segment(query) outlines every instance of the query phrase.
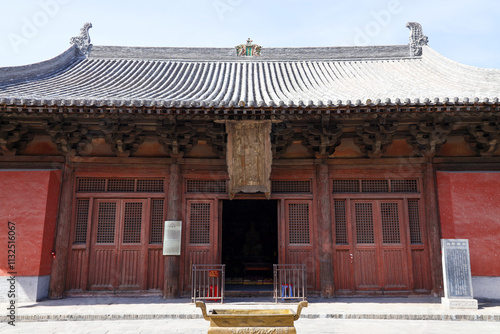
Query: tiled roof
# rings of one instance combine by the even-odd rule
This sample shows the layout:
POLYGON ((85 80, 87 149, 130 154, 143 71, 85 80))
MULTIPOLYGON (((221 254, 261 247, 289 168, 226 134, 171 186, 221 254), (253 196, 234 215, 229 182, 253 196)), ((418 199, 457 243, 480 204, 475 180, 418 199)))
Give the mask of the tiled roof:
POLYGON ((457 63, 442 56, 427 46, 423 47, 422 56, 411 56, 408 45, 395 46, 320 48, 264 48, 261 57, 237 57, 234 48, 148 48, 93 46, 89 55, 85 57, 78 57, 74 46, 59 56, 47 62, 20 67, 0 68, 0 104, 45 105, 148 106, 219 107, 280 106, 284 107, 304 105, 314 107, 354 105, 381 105, 395 103, 419 103, 432 104, 438 102, 456 103, 469 102, 497 102, 500 95, 500 70, 475 68, 457 63))

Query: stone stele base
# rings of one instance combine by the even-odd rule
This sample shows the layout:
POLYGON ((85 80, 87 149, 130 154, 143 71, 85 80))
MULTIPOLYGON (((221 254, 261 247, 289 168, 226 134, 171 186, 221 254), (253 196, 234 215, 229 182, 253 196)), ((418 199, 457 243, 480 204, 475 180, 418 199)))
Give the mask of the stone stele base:
POLYGON ((444 307, 450 309, 478 309, 478 303, 476 299, 454 299, 444 298, 445 297, 441 298, 441 302, 444 307))

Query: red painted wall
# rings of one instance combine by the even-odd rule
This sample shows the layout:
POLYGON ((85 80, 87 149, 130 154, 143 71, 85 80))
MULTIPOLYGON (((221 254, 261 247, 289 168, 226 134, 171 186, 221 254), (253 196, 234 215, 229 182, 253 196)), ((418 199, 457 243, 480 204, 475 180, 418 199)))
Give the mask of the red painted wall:
POLYGON ((52 257, 51 253, 53 246, 59 198, 61 173, 58 169, 49 171, 0 171, 0 244, 3 250, 0 260, 0 275, 4 276, 8 273, 7 263, 8 221, 15 222, 16 249, 16 268, 17 276, 41 276, 50 274, 52 257))
POLYGON ((442 238, 447 239, 469 239, 472 276, 500 276, 500 172, 437 172, 437 181, 442 238))

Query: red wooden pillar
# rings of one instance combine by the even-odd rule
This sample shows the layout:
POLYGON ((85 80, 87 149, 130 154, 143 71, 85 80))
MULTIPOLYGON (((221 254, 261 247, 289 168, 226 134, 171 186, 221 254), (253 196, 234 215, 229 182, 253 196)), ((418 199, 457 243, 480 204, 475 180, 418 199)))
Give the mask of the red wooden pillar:
POLYGON ((60 198, 55 237, 55 244, 54 248, 56 257, 52 260, 51 274, 49 288, 49 298, 54 299, 58 299, 62 298, 65 290, 66 278, 69 254, 72 214, 72 209, 74 186, 74 171, 72 166, 70 166, 68 160, 63 167, 63 173, 61 185, 61 194, 60 198))
MULTIPOLYGON (((180 166, 174 159, 170 167, 170 179, 168 191, 167 206, 167 220, 178 221, 182 220, 182 188, 180 166)), ((164 283, 163 296, 165 298, 175 298, 179 296, 179 286, 180 264, 180 256, 164 256, 164 266, 165 270, 164 275, 165 279, 164 283)))
POLYGON ((430 257, 432 284, 434 293, 442 296, 443 292, 443 283, 441 259, 440 238, 440 228, 436 190, 435 173, 433 164, 429 162, 425 167, 423 180, 425 200, 425 209, 428 237, 428 246, 430 257))
POLYGON ((328 165, 325 164, 324 161, 320 161, 317 166, 317 203, 318 211, 317 218, 319 241, 320 271, 320 279, 321 295, 326 298, 332 297, 334 294, 334 285, 333 258, 332 229, 329 187, 329 180, 328 165))

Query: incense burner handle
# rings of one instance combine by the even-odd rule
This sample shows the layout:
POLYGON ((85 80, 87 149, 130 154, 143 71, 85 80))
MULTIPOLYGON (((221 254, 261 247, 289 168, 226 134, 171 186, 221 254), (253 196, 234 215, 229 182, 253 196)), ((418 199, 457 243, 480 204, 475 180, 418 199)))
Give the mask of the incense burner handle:
POLYGON ((297 321, 299 319, 303 308, 308 306, 308 302, 307 301, 303 301, 298 304, 297 311, 294 317, 294 321, 297 321))
POLYGON ((198 301, 196 303, 196 307, 199 307, 201 309, 203 317, 205 320, 210 321, 210 317, 207 314, 206 306, 204 302, 198 301))

